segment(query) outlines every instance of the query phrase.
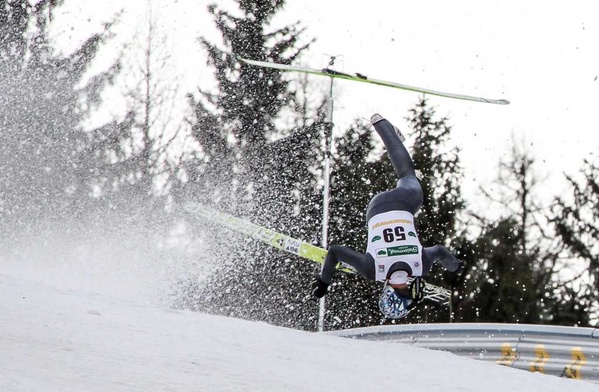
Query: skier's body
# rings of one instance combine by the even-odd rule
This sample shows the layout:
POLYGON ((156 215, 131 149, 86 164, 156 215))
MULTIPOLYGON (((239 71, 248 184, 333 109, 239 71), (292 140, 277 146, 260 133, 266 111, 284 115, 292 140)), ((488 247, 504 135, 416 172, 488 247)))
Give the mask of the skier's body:
POLYGON ((414 304, 408 284, 408 277, 416 277, 426 275, 437 260, 449 271, 456 272, 461 264, 446 248, 440 245, 425 248, 420 244, 415 228, 414 217, 421 207, 423 200, 423 192, 419 181, 415 174, 414 163, 392 124, 376 113, 371 119, 373 126, 383 141, 398 179, 396 188, 374 195, 368 206, 366 216, 368 224, 368 244, 366 253, 361 253, 346 247, 335 245, 330 246, 322 268, 320 276, 314 284, 314 295, 319 298, 325 295, 338 263, 343 262, 350 265, 362 276, 367 279, 385 282, 385 287, 379 303, 382 312, 388 317, 395 318, 405 317, 414 304))

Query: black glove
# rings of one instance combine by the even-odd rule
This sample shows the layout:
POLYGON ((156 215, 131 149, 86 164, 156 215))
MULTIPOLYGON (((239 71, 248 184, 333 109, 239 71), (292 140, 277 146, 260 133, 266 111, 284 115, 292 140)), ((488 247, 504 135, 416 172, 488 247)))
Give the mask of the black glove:
POLYGON ((320 298, 324 297, 326 295, 329 284, 324 282, 318 277, 317 280, 312 283, 312 287, 313 291, 312 292, 315 297, 320 298))

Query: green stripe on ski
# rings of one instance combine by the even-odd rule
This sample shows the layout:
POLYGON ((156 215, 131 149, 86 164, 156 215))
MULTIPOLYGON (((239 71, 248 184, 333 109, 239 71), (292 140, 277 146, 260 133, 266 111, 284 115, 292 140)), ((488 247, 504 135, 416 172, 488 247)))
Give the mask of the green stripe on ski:
POLYGON ((325 68, 321 70, 269 62, 259 61, 239 58, 240 61, 255 66, 281 70, 286 71, 300 72, 310 74, 361 82, 421 93, 449 98, 464 100, 487 103, 505 105, 511 103, 507 100, 503 99, 492 99, 467 95, 450 93, 424 88, 370 78, 362 74, 357 73, 353 75, 333 70, 329 68, 325 68))
MULTIPOLYGON (((185 206, 186 210, 209 222, 215 223, 269 245, 275 248, 321 264, 323 264, 327 253, 325 249, 250 222, 197 203, 190 203, 185 206)), ((445 288, 426 283, 425 290, 425 298, 443 304, 447 303, 450 297, 450 292, 445 288)), ((340 264, 339 270, 349 273, 354 273, 356 272, 347 265, 340 264)))
MULTIPOLYGON (((225 213, 210 208, 199 204, 191 203, 184 207, 188 211, 196 214, 202 218, 230 229, 265 243, 275 248, 298 256, 321 264, 323 263, 327 253, 327 250, 261 226, 225 213)), ((342 269, 348 272, 352 271, 348 269, 342 269)))
POLYGON ((303 243, 299 255, 304 258, 315 261, 320 263, 324 263, 324 258, 326 257, 327 251, 324 249, 311 245, 303 243))

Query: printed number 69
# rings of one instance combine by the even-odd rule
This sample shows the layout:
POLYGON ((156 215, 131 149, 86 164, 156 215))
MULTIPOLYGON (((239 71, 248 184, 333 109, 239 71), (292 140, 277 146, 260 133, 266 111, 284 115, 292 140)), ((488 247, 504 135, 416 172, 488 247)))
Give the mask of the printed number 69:
POLYGON ((383 230, 383 235, 384 241, 389 243, 391 242, 404 240, 406 239, 405 230, 402 226, 397 226, 394 228, 388 228, 383 230))

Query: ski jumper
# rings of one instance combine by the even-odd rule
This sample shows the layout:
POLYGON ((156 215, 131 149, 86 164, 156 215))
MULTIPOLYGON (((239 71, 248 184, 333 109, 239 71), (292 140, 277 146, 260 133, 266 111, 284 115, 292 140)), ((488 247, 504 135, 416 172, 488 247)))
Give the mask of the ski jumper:
POLYGON ((435 262, 439 261, 447 269, 452 272, 458 270, 459 262, 444 246, 421 247, 415 227, 414 216, 422 206, 423 194, 420 183, 415 174, 414 163, 392 124, 387 120, 375 115, 373 125, 383 142, 398 178, 397 185, 394 189, 376 194, 369 203, 366 214, 368 225, 368 242, 366 253, 361 253, 346 247, 338 245, 330 246, 321 271, 320 279, 329 285, 339 261, 350 265, 363 277, 370 280, 385 281, 396 271, 405 271, 410 276, 422 276, 427 274, 435 262))

